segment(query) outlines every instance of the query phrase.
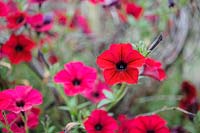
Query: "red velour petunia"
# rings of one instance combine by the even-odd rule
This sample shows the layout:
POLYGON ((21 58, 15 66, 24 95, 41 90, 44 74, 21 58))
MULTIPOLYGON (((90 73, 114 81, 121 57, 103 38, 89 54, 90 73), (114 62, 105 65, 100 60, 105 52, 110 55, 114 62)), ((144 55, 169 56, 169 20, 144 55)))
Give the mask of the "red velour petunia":
MULTIPOLYGON (((16 114, 11 112, 6 115, 7 121, 11 129, 14 133, 26 133, 25 128, 25 124, 22 118, 21 119, 21 114, 16 114)), ((30 129, 34 129, 39 123, 39 117, 40 109, 38 108, 32 108, 32 109, 25 112, 23 113, 27 116, 26 121, 27 119, 27 123, 26 123, 28 128, 30 129)), ((6 123, 3 118, 2 120, 1 120, 3 124, 7 124, 6 123)), ((3 132, 8 133, 10 133, 5 129, 3 129, 3 132)))
POLYGON ((112 116, 109 116, 107 112, 103 110, 94 110, 84 123, 85 128, 87 132, 88 133, 115 133, 118 128, 117 123, 114 118, 110 117, 112 116))
POLYGON ((2 93, 7 94, 5 95, 10 95, 12 99, 12 100, 6 108, 5 110, 11 111, 15 113, 20 113, 22 111, 26 111, 30 109, 34 106, 36 105, 40 105, 43 101, 42 99, 42 95, 38 90, 34 89, 30 86, 17 86, 13 89, 8 89, 3 91, 2 93))
POLYGON ((6 4, 4 2, 0 1, 0 17, 3 17, 7 15, 8 13, 8 8, 6 4))
POLYGON ((25 24, 27 20, 27 16, 25 12, 21 12, 17 11, 18 12, 14 12, 9 15, 8 15, 6 19, 7 19, 7 27, 11 29, 17 29, 24 25, 25 24))
POLYGON ((143 12, 143 8, 140 6, 134 3, 127 3, 126 6, 126 13, 132 15, 135 19, 139 19, 141 16, 143 12))
POLYGON ((132 48, 131 44, 112 44, 110 47, 110 49, 105 51, 100 55, 98 56, 97 61, 98 66, 104 69, 104 77, 106 82, 111 85, 118 83, 125 82, 133 84, 138 82, 138 74, 139 72, 137 68, 142 66, 144 62, 144 56, 143 56, 137 51, 132 48))
POLYGON ((2 52, 7 55, 12 64, 17 64, 23 61, 29 62, 30 61, 32 57, 31 55, 31 51, 35 45, 34 42, 25 36, 23 35, 13 35, 15 34, 11 35, 9 39, 2 47, 2 52))
POLYGON ((190 100, 195 99, 197 96, 197 91, 195 86, 191 83, 187 81, 183 81, 181 85, 181 90, 184 94, 187 99, 190 100))
POLYGON ((143 75, 149 76, 157 80, 161 81, 165 79, 166 78, 166 74, 164 70, 165 69, 160 68, 162 67, 162 64, 159 62, 153 59, 149 58, 148 57, 145 61, 144 68, 142 74, 143 75))
POLYGON ((94 68, 87 66, 86 66, 81 62, 70 62, 66 64, 65 63, 65 68, 57 73, 54 78, 54 81, 57 83, 62 83, 64 86, 64 90, 66 94, 66 95, 73 96, 82 93, 88 89, 90 89, 93 85, 96 79, 96 71, 94 68))
POLYGON ((130 132, 132 127, 134 127, 132 125, 133 119, 129 119, 124 115, 119 115, 118 117, 119 125, 118 123, 119 127, 118 132, 116 133, 133 133, 131 132, 130 132))
POLYGON ((5 110, 9 104, 10 104, 12 100, 10 95, 5 94, 2 92, 0 92, 0 111, 3 110, 5 110))
POLYGON ((83 95, 84 96, 88 99, 92 101, 93 103, 97 103, 101 101, 101 100, 106 98, 103 92, 104 90, 111 91, 111 90, 106 83, 105 83, 100 80, 98 80, 98 81, 95 85, 94 83, 94 87, 86 91, 83 95))
POLYGON ((157 115, 152 115, 148 116, 139 116, 133 119, 131 131, 130 129, 130 133, 170 133, 169 129, 166 125, 166 121, 159 116, 157 115))

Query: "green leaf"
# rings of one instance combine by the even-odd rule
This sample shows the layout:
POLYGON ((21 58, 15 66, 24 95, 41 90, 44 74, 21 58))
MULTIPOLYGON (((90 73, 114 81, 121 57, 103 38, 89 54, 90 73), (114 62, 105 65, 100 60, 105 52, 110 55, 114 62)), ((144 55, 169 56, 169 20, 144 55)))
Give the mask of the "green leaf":
POLYGON ((102 102, 101 100, 97 106, 97 108, 99 108, 107 104, 113 102, 111 100, 107 99, 103 99, 102 102))
POLYGON ((114 100, 114 96, 112 92, 107 90, 103 90, 103 92, 107 99, 114 100))

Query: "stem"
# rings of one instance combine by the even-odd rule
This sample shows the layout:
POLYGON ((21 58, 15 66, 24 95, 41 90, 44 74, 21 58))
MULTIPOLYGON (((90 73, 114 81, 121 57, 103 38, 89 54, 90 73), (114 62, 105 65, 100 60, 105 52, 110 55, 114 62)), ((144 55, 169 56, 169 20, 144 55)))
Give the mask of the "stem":
POLYGON ((176 110, 186 114, 189 115, 196 116, 196 114, 189 112, 179 107, 170 107, 164 106, 164 107, 160 109, 153 112, 144 114, 145 115, 150 115, 155 114, 166 111, 176 110))
POLYGON ((9 132, 9 133, 13 133, 11 129, 10 128, 9 124, 7 120, 5 111, 2 111, 3 117, 6 125, 5 126, 6 130, 10 131, 9 132))
POLYGON ((25 132, 28 133, 29 133, 29 131, 27 123, 27 114, 24 112, 22 112, 21 115, 22 121, 24 122, 25 126, 25 132))
POLYGON ((107 108, 107 110, 109 110, 113 108, 124 96, 126 93, 128 89, 129 88, 127 88, 125 83, 122 83, 122 84, 118 92, 117 91, 116 97, 117 99, 110 104, 107 108))

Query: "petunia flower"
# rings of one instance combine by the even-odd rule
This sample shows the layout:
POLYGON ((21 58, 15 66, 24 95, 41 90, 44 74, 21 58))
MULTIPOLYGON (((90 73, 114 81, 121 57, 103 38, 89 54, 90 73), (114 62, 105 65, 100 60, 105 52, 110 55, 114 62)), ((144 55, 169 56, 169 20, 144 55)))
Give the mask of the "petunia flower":
POLYGON ((12 34, 7 42, 5 42, 5 43, 2 47, 2 52, 6 55, 7 55, 12 64, 17 64, 24 61, 27 62, 28 62, 32 59, 31 50, 34 48, 35 44, 34 42, 27 37, 23 35, 16 35, 12 34))
POLYGON ((103 92, 104 90, 111 91, 111 90, 106 83, 105 83, 100 80, 98 80, 98 81, 95 85, 94 83, 94 87, 91 87, 93 88, 87 90, 83 95, 85 97, 90 100, 94 103, 97 103, 106 98, 103 92))
POLYGON ((7 22, 7 26, 8 28, 16 30, 17 29, 21 27, 25 24, 27 20, 27 16, 25 12, 16 11, 18 12, 14 12, 10 14, 6 17, 7 22))
POLYGON ((31 28, 38 32, 45 32, 51 30, 53 26, 53 14, 50 13, 44 14, 39 13, 32 16, 29 16, 28 20, 28 24, 30 24, 31 28))
MULTIPOLYGON (((200 105, 197 99, 197 91, 195 86, 191 83, 187 81, 183 81, 181 85, 181 91, 184 95, 180 101, 179 103, 179 107, 183 109, 188 111, 189 112, 196 114, 200 109, 200 105)), ((192 120, 193 120, 194 116, 192 115, 188 115, 189 119, 192 120)))
POLYGON ((142 75, 147 76, 149 76, 157 80, 161 81, 165 79, 166 79, 166 74, 163 68, 162 69, 162 64, 159 62, 155 60, 150 58, 146 58, 142 73, 142 75))
POLYGON ((71 29, 76 29, 74 28, 81 29, 82 32, 86 34, 90 34, 92 31, 89 25, 87 18, 85 16, 81 15, 80 10, 75 10, 77 11, 73 14, 75 15, 73 16, 69 26, 71 29))
POLYGON ((60 70, 54 77, 54 81, 57 83, 60 83, 64 85, 64 90, 67 96, 73 96, 82 93, 87 90, 91 88, 93 85, 96 79, 96 70, 93 68, 85 65, 81 62, 70 62, 66 64, 65 63, 64 69, 60 70))
POLYGON ((8 8, 6 4, 4 2, 0 1, 0 17, 4 17, 7 16, 8 12, 8 8))
MULTIPOLYGON (((25 128, 25 123, 21 117, 22 115, 20 114, 16 114, 11 112, 6 115, 6 117, 7 121, 11 129, 14 133, 26 133, 25 128)), ((39 117, 40 109, 38 108, 32 108, 32 109, 25 112, 24 113, 26 117, 27 115, 26 121, 27 119, 27 123, 26 123, 28 128, 31 129, 32 129, 36 128, 39 123, 39 117)), ((4 128, 1 130, 6 133, 8 133, 8 131, 4 128)), ((3 120, 5 119, 0 119, 4 125, 5 124, 7 123, 3 120)))
POLYGON ((140 18, 144 11, 144 9, 140 6, 135 3, 126 3, 126 13, 133 16, 137 21, 139 18, 140 18))
POLYGON ((144 62, 144 56, 143 56, 137 51, 132 48, 131 44, 127 43, 128 44, 113 44, 111 45, 109 50, 104 51, 102 54, 97 57, 97 63, 99 67, 103 69, 103 72, 105 80, 108 84, 112 85, 117 83, 126 82, 132 84, 134 84, 138 82, 138 78, 139 72, 138 68, 142 66, 144 62))
POLYGON ((104 2, 104 0, 90 0, 88 1, 94 4, 98 4, 104 2))
POLYGON ((2 92, 0 92, 0 111, 3 110, 5 110, 11 102, 12 100, 10 95, 5 94, 2 92))
POLYGON ((13 89, 8 89, 3 91, 2 93, 7 94, 5 95, 10 95, 12 100, 6 108, 5 110, 6 110, 16 113, 20 113, 21 111, 25 111, 29 110, 34 106, 42 104, 43 100, 42 99, 42 95, 38 90, 34 89, 30 86, 17 86, 13 89))
POLYGON ((152 115, 148 116, 139 116, 133 119, 131 131, 130 129, 130 133, 170 133, 170 131, 168 127, 165 125, 167 124, 165 120, 159 116, 157 115, 152 115))
POLYGON ((98 110, 99 109, 92 111, 92 112, 85 122, 84 121, 84 126, 87 132, 88 133, 115 133, 118 128, 117 123, 114 118, 110 117, 112 116, 109 116, 107 112, 103 110, 98 110))
POLYGON ((133 133, 131 132, 130 132, 132 127, 134 127, 132 125, 133 119, 128 119, 124 114, 123 116, 122 114, 118 116, 118 124, 119 128, 117 133, 133 133))

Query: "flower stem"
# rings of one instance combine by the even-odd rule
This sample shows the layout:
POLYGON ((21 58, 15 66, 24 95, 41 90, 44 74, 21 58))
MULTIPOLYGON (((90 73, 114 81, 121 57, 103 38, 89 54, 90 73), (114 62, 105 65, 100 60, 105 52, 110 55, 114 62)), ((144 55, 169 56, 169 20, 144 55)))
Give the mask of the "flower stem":
POLYGON ((13 133, 12 130, 11 130, 9 125, 8 122, 5 111, 2 111, 3 116, 6 126, 5 124, 6 131, 7 129, 9 133, 13 133))
POLYGON ((107 108, 107 110, 109 110, 113 108, 125 95, 128 89, 126 86, 126 83, 122 83, 119 90, 116 95, 116 100, 111 103, 107 108))
POLYGON ((179 111, 188 115, 196 116, 196 114, 189 112, 179 107, 172 107, 164 106, 164 107, 160 109, 153 112, 144 114, 145 115, 150 115, 155 114, 166 111, 175 110, 179 111))

